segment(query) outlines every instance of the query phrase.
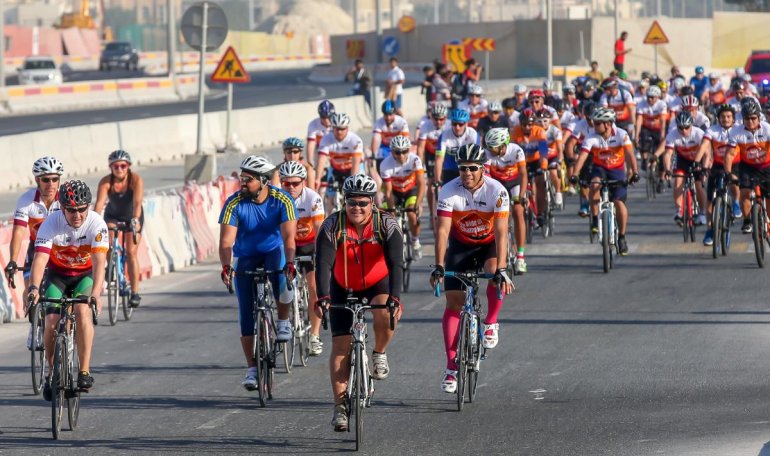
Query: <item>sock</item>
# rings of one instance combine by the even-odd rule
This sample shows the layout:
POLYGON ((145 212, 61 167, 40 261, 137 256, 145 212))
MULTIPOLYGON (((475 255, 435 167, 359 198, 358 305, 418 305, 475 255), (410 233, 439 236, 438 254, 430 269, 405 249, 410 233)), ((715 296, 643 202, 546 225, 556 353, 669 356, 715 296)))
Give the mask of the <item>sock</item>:
POLYGON ((485 320, 485 324, 492 324, 497 322, 499 312, 500 312, 503 303, 502 298, 498 298, 498 290, 491 282, 487 286, 488 314, 485 320))
POLYGON ((525 254, 525 247, 518 247, 517 250, 517 258, 524 258, 525 254))
POLYGON ((445 349, 447 356, 447 369, 457 370, 457 366, 455 362, 456 350, 461 311, 445 310, 442 320, 442 328, 444 337, 445 349))
POLYGON ((247 372, 250 376, 251 375, 255 376, 257 371, 257 368, 255 367, 248 367, 247 372))

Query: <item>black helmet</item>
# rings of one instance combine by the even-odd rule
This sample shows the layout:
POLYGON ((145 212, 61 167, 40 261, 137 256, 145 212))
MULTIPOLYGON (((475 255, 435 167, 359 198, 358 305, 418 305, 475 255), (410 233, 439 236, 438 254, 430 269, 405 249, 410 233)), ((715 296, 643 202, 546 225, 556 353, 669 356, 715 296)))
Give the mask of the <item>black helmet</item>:
POLYGON ((471 162, 482 163, 486 161, 486 155, 483 149, 479 145, 475 144, 465 144, 459 148, 456 157, 456 163, 471 162))
POLYGON ((741 101, 741 113, 744 118, 751 116, 759 116, 761 113, 761 108, 759 104, 755 98, 748 97, 741 101))
POLYGON ((590 118, 593 112, 596 108, 596 104, 591 100, 584 100, 580 105, 580 107, 581 111, 586 118, 590 118))
POLYGON ((130 154, 123 150, 119 149, 114 151, 109 154, 108 158, 108 162, 110 165, 115 162, 120 161, 125 161, 131 164, 132 160, 130 154))
POLYGON ((676 124, 677 128, 684 129, 691 127, 693 123, 693 119, 691 113, 686 110, 680 110, 676 115, 676 124))
POLYGON ((335 107, 331 101, 327 100, 323 100, 318 106, 317 110, 320 118, 327 118, 331 117, 331 115, 335 113, 335 107))
POLYGON ((535 119, 535 114, 533 110, 528 107, 519 113, 519 123, 523 126, 529 125, 534 123, 535 119))
POLYGON ((88 204, 90 204, 92 200, 92 195, 88 186, 82 180, 71 180, 62 184, 59 189, 58 200, 62 207, 76 207, 88 204))
POLYGON ((720 105, 719 105, 716 111, 717 116, 721 115, 724 112, 730 111, 735 117, 736 111, 735 107, 729 104, 725 103, 724 103, 720 105))
POLYGON ((680 90, 680 96, 683 97, 688 95, 692 95, 695 93, 693 87, 689 86, 689 85, 684 87, 680 90))
POLYGON ((515 109, 516 104, 515 99, 511 98, 505 98, 502 102, 503 108, 508 109, 515 109))

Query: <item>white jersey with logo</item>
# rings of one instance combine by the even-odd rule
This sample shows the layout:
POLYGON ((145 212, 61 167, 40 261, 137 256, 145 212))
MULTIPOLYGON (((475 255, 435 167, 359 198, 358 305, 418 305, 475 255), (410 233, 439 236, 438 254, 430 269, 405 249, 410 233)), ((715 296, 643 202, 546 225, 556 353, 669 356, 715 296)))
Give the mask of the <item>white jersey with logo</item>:
POLYGON ((294 200, 297 210, 297 219, 296 246, 303 246, 309 244, 314 243, 317 234, 315 230, 315 223, 324 220, 324 208, 323 201, 319 194, 308 187, 304 187, 302 192, 297 199, 294 200))
POLYGON ((695 159, 705 134, 701 129, 691 126, 689 135, 685 136, 677 128, 667 134, 665 142, 665 148, 672 150, 677 154, 677 156, 691 161, 695 159))
POLYGON ((420 136, 420 132, 423 127, 427 127, 432 124, 432 121, 429 115, 423 115, 419 120, 417 123, 417 127, 415 129, 415 135, 414 142, 418 141, 420 136))
POLYGON ((514 143, 509 143, 506 148, 506 152, 501 155, 496 155, 486 149, 487 165, 491 177, 502 182, 515 180, 520 177, 519 166, 526 163, 526 158, 524 150, 518 145, 514 143))
POLYGON ((422 161, 415 153, 409 153, 406 160, 403 164, 397 161, 393 155, 391 155, 384 159, 380 167, 380 173, 384 182, 390 182, 394 192, 404 194, 415 188, 417 184, 417 179, 419 175, 424 173, 425 171, 422 161))
POLYGON ((322 125, 320 117, 311 121, 308 126, 307 135, 307 141, 315 141, 318 145, 325 134, 330 133, 332 130, 331 123, 329 127, 322 125))
MULTIPOLYGON (((381 138, 381 143, 380 148, 385 147, 389 147, 390 141, 393 137, 400 135, 409 136, 409 129, 407 121, 402 116, 395 115, 393 122, 389 125, 386 124, 384 117, 378 118, 374 125, 373 134, 379 134, 381 138)), ((379 159, 384 158, 384 153, 379 148, 375 157, 379 159)))
POLYGON ((637 105, 636 116, 642 116, 642 126, 652 131, 660 132, 667 117, 668 107, 666 103, 662 100, 658 99, 651 106, 647 99, 644 99, 637 105))
POLYGON ((454 157, 461 146, 468 144, 478 144, 479 140, 477 131, 468 125, 463 134, 459 136, 455 136, 451 126, 443 130, 439 138, 438 148, 437 151, 442 152, 447 155, 454 157))
POLYGON ((363 142, 357 134, 349 131, 346 136, 342 141, 337 141, 333 133, 326 134, 321 141, 318 151, 319 155, 327 155, 333 169, 339 171, 347 172, 352 169, 353 157, 357 155, 363 158, 363 142))
MULTIPOLYGON (((697 111, 693 119, 693 127, 697 128, 705 132, 712 125, 709 119, 702 111, 697 111)), ((669 133, 677 129, 676 125, 676 121, 675 116, 669 124, 668 133, 669 133)))
POLYGON ((57 211, 49 216, 41 225, 35 243, 35 251, 50 254, 49 268, 63 275, 77 275, 90 272, 92 267, 92 253, 107 253, 109 246, 109 237, 106 223, 100 215, 90 209, 83 223, 78 229, 70 226, 67 222, 63 211, 57 211))
POLYGON ((30 238, 29 236, 30 243, 34 243, 37 236, 38 229, 45 219, 55 211, 60 210, 58 199, 54 201, 48 209, 41 200, 40 194, 38 189, 34 188, 27 191, 20 196, 17 202, 13 220, 14 226, 27 226, 29 229, 30 238))
POLYGON ((704 140, 707 139, 711 142, 711 150, 714 163, 722 165, 727 152, 730 148, 729 143, 731 132, 734 127, 731 127, 726 129, 718 123, 711 126, 706 132, 704 136, 704 140))
POLYGON ((457 108, 462 109, 468 111, 472 118, 478 118, 482 113, 486 113, 488 110, 488 101, 482 98, 478 104, 472 105, 468 99, 463 100, 458 104, 457 108))
POLYGON ((573 135, 580 144, 590 135, 594 133, 594 129, 588 123, 587 119, 578 119, 575 123, 573 130, 573 135))
POLYGON ((494 220, 501 218, 507 219, 509 214, 509 193, 500 182, 488 176, 483 176, 484 183, 472 193, 463 186, 460 177, 454 179, 441 187, 438 197, 437 210, 438 217, 450 217, 452 221, 450 232, 450 236, 465 244, 474 245, 488 244, 494 241, 494 220))
POLYGON ((571 110, 567 109, 563 113, 560 119, 560 122, 562 131, 568 131, 572 134, 574 131, 575 124, 579 119, 571 110))

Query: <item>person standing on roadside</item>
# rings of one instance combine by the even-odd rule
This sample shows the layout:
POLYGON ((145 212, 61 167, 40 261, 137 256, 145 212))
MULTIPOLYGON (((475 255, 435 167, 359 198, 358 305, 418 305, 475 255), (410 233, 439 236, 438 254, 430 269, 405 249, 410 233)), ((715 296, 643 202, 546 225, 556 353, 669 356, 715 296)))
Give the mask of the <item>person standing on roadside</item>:
POLYGON ((349 70, 346 75, 346 81, 353 81, 353 87, 351 91, 352 95, 363 95, 365 102, 371 109, 371 97, 370 88, 372 81, 371 73, 364 67, 364 63, 361 59, 357 59, 354 64, 354 67, 349 70))
POLYGON ((615 57, 613 63, 615 69, 620 72, 623 72, 624 70, 625 55, 631 51, 631 49, 625 49, 625 42, 628 36, 628 32, 623 31, 618 39, 615 43, 614 48, 614 53, 615 57))
POLYGON ((394 56, 389 60, 391 68, 387 74, 385 93, 387 98, 393 100, 396 106, 396 112, 398 115, 402 115, 402 107, 403 85, 405 81, 405 74, 402 69, 398 66, 398 61, 394 56))

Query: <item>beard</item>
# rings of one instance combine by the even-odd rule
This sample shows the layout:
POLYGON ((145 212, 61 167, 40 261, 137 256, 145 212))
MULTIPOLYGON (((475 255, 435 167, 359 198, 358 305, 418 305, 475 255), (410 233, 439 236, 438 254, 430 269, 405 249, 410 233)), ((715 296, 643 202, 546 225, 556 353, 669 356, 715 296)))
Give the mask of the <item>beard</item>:
POLYGON ((246 186, 242 186, 241 185, 240 194, 247 199, 256 199, 261 191, 261 186, 260 189, 254 192, 250 192, 246 186))

